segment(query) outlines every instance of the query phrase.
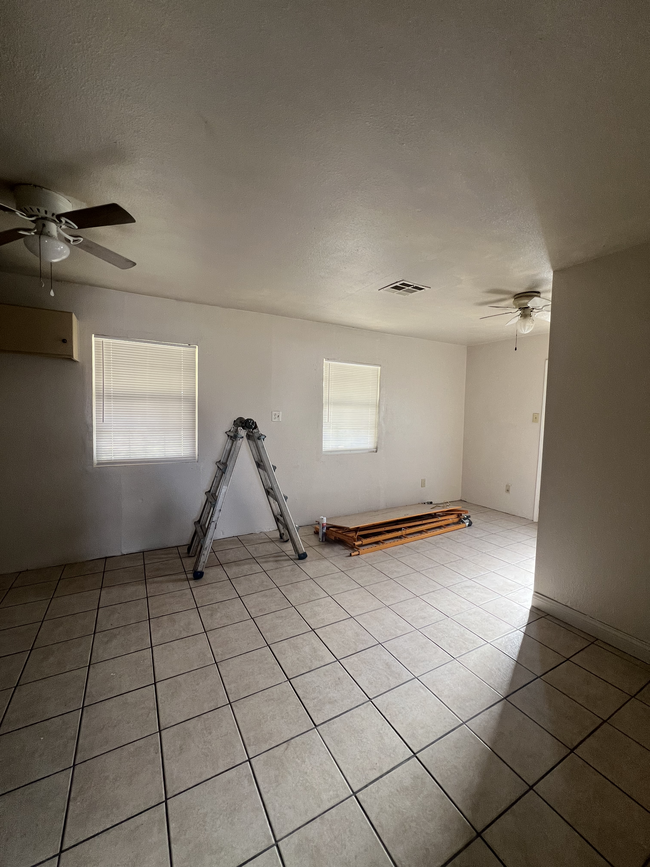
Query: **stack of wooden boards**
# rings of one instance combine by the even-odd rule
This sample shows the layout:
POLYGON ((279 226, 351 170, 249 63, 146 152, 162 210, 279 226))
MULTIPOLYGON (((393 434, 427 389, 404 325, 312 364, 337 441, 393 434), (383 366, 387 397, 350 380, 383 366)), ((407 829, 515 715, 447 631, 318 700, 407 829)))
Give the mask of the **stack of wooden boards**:
POLYGON ((326 539, 340 542, 351 548, 351 556, 379 550, 472 526, 467 510, 453 507, 445 508, 418 504, 410 506, 406 506, 340 517, 327 520, 326 539))

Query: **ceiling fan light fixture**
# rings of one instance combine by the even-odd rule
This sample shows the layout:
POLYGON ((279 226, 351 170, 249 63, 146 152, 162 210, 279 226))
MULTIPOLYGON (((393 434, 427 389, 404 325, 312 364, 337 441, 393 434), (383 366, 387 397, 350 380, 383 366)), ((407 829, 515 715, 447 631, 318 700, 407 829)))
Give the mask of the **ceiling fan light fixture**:
POLYGON ((532 311, 522 311, 517 324, 517 330, 522 334, 528 334, 534 329, 534 320, 532 315, 532 311))
POLYGON ((57 236, 56 228, 49 223, 44 223, 40 230, 34 234, 28 235, 24 238, 24 243, 27 249, 35 256, 43 261, 50 263, 60 262, 68 257, 70 253, 70 248, 68 244, 60 240, 57 236))

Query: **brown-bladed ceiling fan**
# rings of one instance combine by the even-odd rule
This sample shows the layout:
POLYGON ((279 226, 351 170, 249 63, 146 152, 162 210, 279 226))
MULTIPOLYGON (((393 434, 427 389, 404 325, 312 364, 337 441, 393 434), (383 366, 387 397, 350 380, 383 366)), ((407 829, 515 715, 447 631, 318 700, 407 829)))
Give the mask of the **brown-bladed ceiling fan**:
POLYGON ((541 297, 541 292, 532 289, 513 295, 511 305, 488 305, 492 308, 504 310, 507 312, 481 317, 481 319, 494 318, 500 316, 510 315, 512 317, 504 324, 508 326, 516 323, 518 332, 524 334, 532 332, 536 319, 550 321, 550 313, 551 301, 541 297))
POLYGON ((32 227, 28 229, 15 228, 0 232, 0 246, 23 239, 28 250, 42 261, 52 263, 61 261, 69 256, 71 247, 77 247, 98 258, 121 269, 128 269, 135 266, 135 262, 86 238, 69 233, 89 228, 135 223, 135 219, 122 207, 113 203, 75 210, 67 199, 59 194, 38 186, 27 184, 19 184, 14 187, 16 208, 0 202, 0 211, 11 213, 32 223, 32 227))

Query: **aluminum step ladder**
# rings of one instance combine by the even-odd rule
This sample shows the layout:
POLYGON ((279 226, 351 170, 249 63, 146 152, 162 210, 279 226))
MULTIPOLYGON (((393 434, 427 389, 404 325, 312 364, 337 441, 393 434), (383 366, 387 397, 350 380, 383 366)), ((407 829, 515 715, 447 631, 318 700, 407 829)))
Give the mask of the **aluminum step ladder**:
POLYGON ((243 441, 247 440, 277 527, 280 541, 290 541, 298 559, 303 560, 308 557, 287 505, 287 497, 283 495, 275 475, 275 466, 271 464, 264 445, 265 435, 261 433, 255 420, 240 417, 234 420, 230 430, 226 432, 227 440, 221 457, 216 464, 217 468, 198 520, 194 522, 194 531, 187 551, 189 556, 196 557, 193 568, 193 578, 198 580, 203 577, 217 525, 226 495, 243 441))

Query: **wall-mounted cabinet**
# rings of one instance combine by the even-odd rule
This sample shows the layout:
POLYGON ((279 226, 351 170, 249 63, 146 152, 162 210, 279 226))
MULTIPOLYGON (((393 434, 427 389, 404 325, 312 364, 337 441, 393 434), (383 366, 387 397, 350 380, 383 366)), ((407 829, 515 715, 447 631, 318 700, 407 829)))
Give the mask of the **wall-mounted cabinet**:
POLYGON ((78 320, 72 312, 8 305, 0 305, 0 351, 5 352, 33 354, 78 361, 78 320))

